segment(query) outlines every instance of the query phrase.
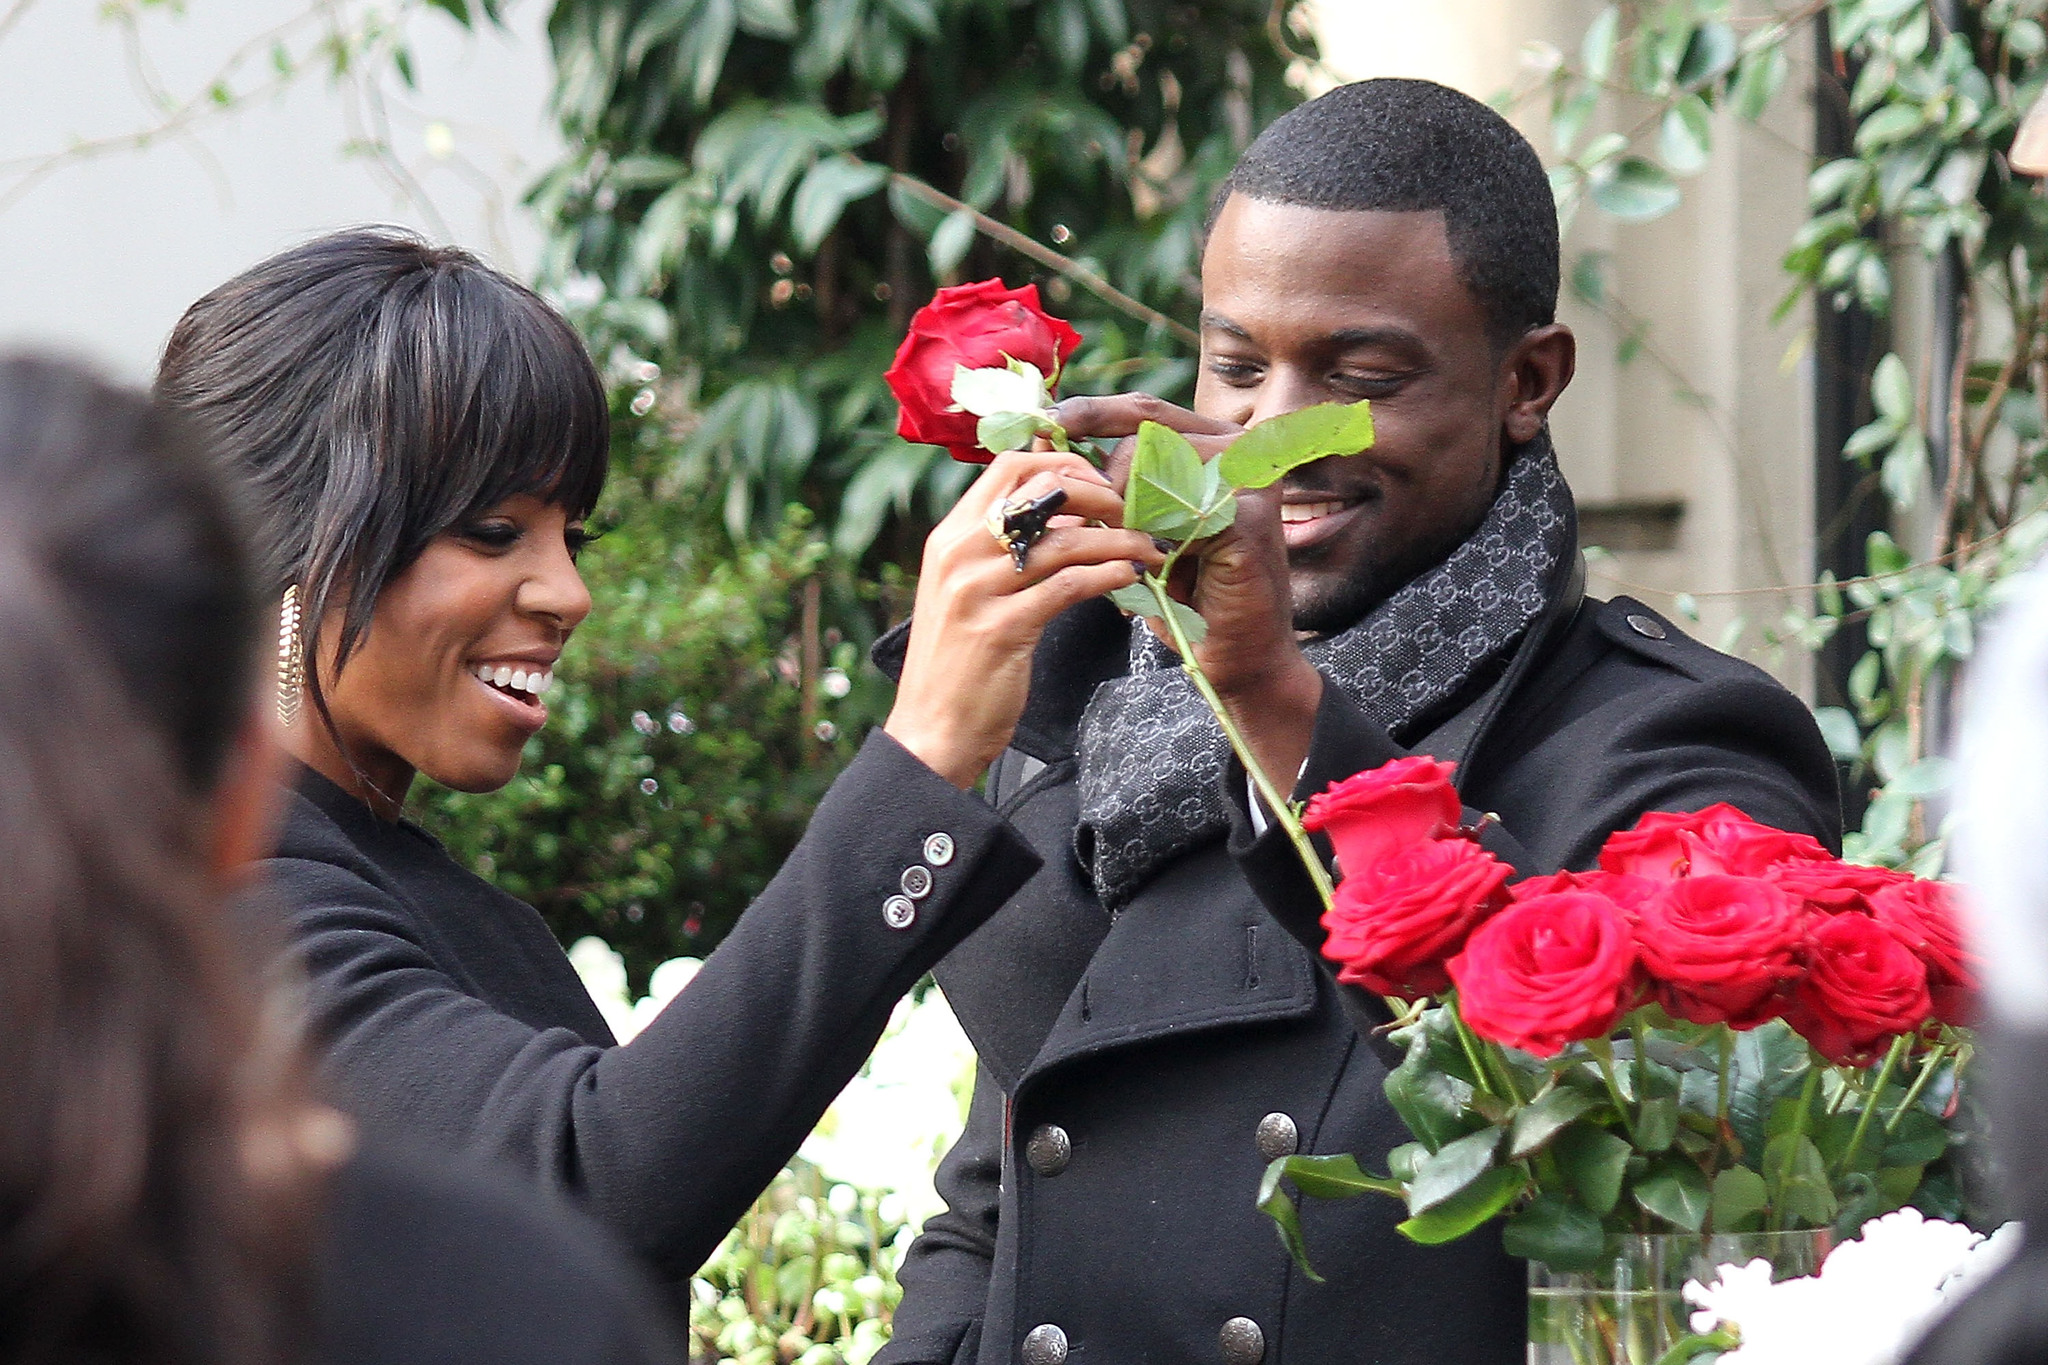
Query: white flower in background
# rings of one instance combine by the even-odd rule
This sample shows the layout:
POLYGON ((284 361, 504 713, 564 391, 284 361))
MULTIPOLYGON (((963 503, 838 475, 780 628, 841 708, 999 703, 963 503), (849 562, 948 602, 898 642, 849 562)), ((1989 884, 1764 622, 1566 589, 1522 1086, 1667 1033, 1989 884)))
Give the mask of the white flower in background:
MULTIPOLYGON (((845 1185, 884 1193, 882 1216, 886 1222, 906 1221, 905 1237, 943 1205, 932 1184, 937 1162, 962 1132, 976 1064, 972 1048, 936 987, 918 1001, 900 1000, 872 1056, 824 1115, 799 1154, 842 1185, 832 1189, 833 1200, 852 1201, 857 1195, 845 1185)), ((619 1042, 630 1042, 689 982, 703 963, 695 958, 673 958, 653 970, 648 996, 632 1000, 623 958, 599 937, 586 936, 569 947, 569 958, 619 1042)))
POLYGON ((937 1162, 962 1132, 974 1071, 974 1052, 936 987, 919 1002, 900 1001, 870 1061, 837 1098, 799 1153, 831 1177, 864 1189, 889 1192, 882 1213, 889 1222, 901 1217, 914 1227, 943 1206, 932 1184, 937 1162))
POLYGON ((2019 1224, 2007 1224, 1988 1238, 1960 1224, 1929 1219, 1909 1207, 1867 1223, 1857 1239, 1841 1244, 1827 1257, 1818 1275, 1771 1283, 1769 1262, 1759 1259, 1742 1266, 1722 1265, 1711 1285, 1688 1281, 1683 1295, 1699 1309, 1691 1317, 1694 1332, 1732 1331, 1741 1344, 1721 1357, 1722 1365, 1803 1365, 1822 1360, 1834 1365, 1896 1365, 1933 1322, 2015 1252, 2019 1241, 2019 1224))

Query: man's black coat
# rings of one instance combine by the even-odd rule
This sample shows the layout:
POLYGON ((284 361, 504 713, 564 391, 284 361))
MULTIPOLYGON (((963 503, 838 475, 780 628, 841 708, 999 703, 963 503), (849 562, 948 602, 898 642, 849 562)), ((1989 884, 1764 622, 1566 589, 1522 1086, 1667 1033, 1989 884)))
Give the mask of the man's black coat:
MULTIPOLYGON (((1291 1125, 1304 1153, 1354 1152, 1370 1168, 1409 1136, 1381 1092, 1386 1063, 1349 1018, 1341 993, 1310 948, 1322 941, 1314 910, 1295 899, 1278 831, 1254 841, 1236 776, 1237 833, 1171 864, 1115 918, 1104 913, 1074 855, 1076 724, 1095 684, 1124 670, 1127 624, 1100 601, 1056 621, 1035 662, 1034 694, 1014 746, 992 776, 992 797, 1046 860, 1031 882, 941 965, 937 976, 981 1057, 968 1129, 941 1167, 939 1187, 950 1208, 929 1222, 901 1270, 905 1293, 883 1361, 1117 1365, 1195 1361, 1509 1365, 1524 1354, 1524 1266, 1504 1255, 1492 1227, 1445 1247, 1421 1248, 1394 1232, 1404 1211, 1390 1198, 1303 1202, 1304 1239, 1321 1284, 1296 1270, 1253 1200, 1262 1170, 1291 1125)), ((1552 585, 1552 608, 1501 675, 1485 680, 1416 748, 1456 762, 1466 805, 1500 817, 1492 848, 1525 872, 1590 866, 1604 837, 1650 810, 1689 810, 1726 800, 1766 823, 1840 843, 1835 768, 1806 707, 1761 671, 1706 648, 1639 603, 1582 601, 1575 583, 1552 585)), ((1336 689, 1327 686, 1300 795, 1406 753, 1336 689)))

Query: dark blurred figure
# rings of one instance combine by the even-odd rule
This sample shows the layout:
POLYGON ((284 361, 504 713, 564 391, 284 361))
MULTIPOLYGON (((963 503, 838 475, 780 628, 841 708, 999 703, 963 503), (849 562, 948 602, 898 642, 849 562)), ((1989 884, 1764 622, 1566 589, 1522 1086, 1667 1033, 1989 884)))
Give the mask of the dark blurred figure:
POLYGON ((0 358, 0 1096, 0 1362, 274 1365, 297 1361, 656 1361, 682 1358, 628 1263, 577 1217, 438 1162, 359 1149, 351 1123, 313 1098, 286 992, 265 993, 258 973, 276 954, 223 909, 242 868, 267 850, 282 764, 256 705, 258 610, 236 511, 174 417, 67 364, 0 358))
POLYGON ((2009 1215, 2027 1226, 2019 1253, 1939 1321, 1909 1358, 1911 1365, 2004 1365, 2048 1361, 2048 1208, 2048 1034, 2048 847, 2041 835, 2048 814, 2048 570, 2038 567, 2027 574, 1980 656, 1970 690, 1960 769, 1956 872, 1967 887, 1976 950, 1982 959, 1985 1013, 1976 1081, 1987 1096, 1999 1194, 2009 1215))

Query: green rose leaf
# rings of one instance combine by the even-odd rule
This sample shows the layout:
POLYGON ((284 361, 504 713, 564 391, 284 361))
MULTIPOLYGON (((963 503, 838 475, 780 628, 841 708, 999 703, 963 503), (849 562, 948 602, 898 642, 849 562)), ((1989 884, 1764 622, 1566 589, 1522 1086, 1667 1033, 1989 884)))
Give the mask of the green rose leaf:
POLYGON ((998 413, 980 417, 977 424, 977 442, 981 447, 994 453, 1025 449, 1047 424, 1044 418, 1034 413, 1019 412, 1015 413, 998 413))
POLYGON ((1691 1162, 1680 1159, 1662 1161, 1654 1173, 1637 1182, 1634 1188, 1635 1201, 1645 1210, 1687 1231, 1696 1232, 1703 1226, 1711 1201, 1711 1189, 1704 1174, 1691 1162))
POLYGON ((1580 1123, 1570 1127, 1552 1143, 1551 1150, 1566 1180, 1594 1214, 1603 1216, 1613 1209, 1618 1201, 1627 1163, 1634 1150, 1629 1142, 1615 1134, 1592 1124, 1580 1123))
POLYGON ((1636 1147, 1647 1154, 1662 1151, 1671 1145, 1678 1132, 1679 1104, 1676 1096, 1661 1095, 1646 1098, 1640 1107, 1635 1130, 1636 1147))
POLYGON ((1599 1099, 1585 1091, 1568 1086, 1558 1086, 1540 1096, 1516 1114, 1512 1123, 1509 1154, 1514 1159, 1525 1157, 1547 1144, 1569 1125, 1599 1103, 1599 1099))
POLYGON ((1434 1068, 1428 1063, 1426 1045, 1412 1048, 1404 1062, 1386 1076, 1383 1091, 1412 1134, 1434 1152, 1470 1131, 1473 1123, 1465 1115, 1465 1099, 1471 1092, 1470 1086, 1434 1068))
POLYGON ((1348 404, 1319 404, 1272 418, 1253 427, 1233 441, 1216 462, 1223 482, 1236 489, 1265 488, 1292 470, 1317 459, 1357 454, 1373 445, 1374 431, 1369 400, 1348 404))
POLYGON ((1762 1172, 1774 1209, 1786 1225, 1828 1226, 1839 1209, 1824 1160, 1812 1139, 1793 1131, 1773 1136, 1763 1151, 1762 1172))
POLYGON ((1281 1178, 1291 1179, 1303 1194, 1315 1198, 1347 1198, 1374 1192, 1400 1197, 1406 1194, 1402 1182, 1393 1178, 1371 1176, 1360 1168, 1354 1156, 1347 1154, 1302 1155, 1280 1158, 1269 1164, 1261 1183, 1261 1200, 1281 1178))
MULTIPOLYGON (((1115 590, 1107 595, 1110 601, 1122 609, 1138 616, 1154 619, 1161 618, 1160 598, 1146 585, 1150 580, 1115 590)), ((1199 644, 1207 637, 1207 622, 1191 608, 1168 597, 1166 604, 1184 637, 1192 644, 1199 644)))
POLYGON ((1502 1135, 1500 1129, 1488 1128, 1457 1139, 1429 1157, 1417 1162, 1416 1174, 1407 1191, 1410 1213, 1419 1215, 1447 1201, 1473 1183, 1493 1166, 1502 1135))
POLYGON ((1604 1260, 1605 1234, 1600 1219, 1583 1207, 1549 1195, 1541 1195, 1520 1212, 1508 1219, 1503 1229, 1503 1245, 1508 1254, 1543 1263, 1561 1272, 1587 1272, 1596 1269, 1604 1260))
POLYGON ((1269 1169, 1268 1179, 1262 1183, 1258 1208, 1273 1220, 1284 1249, 1312 1282, 1323 1283, 1323 1277, 1315 1271, 1308 1259, 1296 1207, 1269 1169))
POLYGON ((1518 1166, 1501 1166, 1488 1170, 1454 1197, 1424 1213, 1400 1223, 1396 1229, 1417 1243, 1431 1245, 1449 1241, 1468 1233, 1499 1213, 1524 1191, 1527 1178, 1518 1166))
POLYGON ((1126 492, 1124 518, 1126 527, 1177 540, 1193 539, 1206 514, 1212 510, 1207 501, 1215 489, 1215 475, 1207 471, 1198 453, 1185 437, 1162 424, 1146 421, 1140 425, 1126 492))
POLYGON ((1123 610, 1137 616, 1157 617, 1159 610, 1156 598, 1142 581, 1113 591, 1107 594, 1110 601, 1123 610))
MULTIPOLYGON (((1950 1140, 1948 1131, 1938 1119, 1923 1110, 1913 1109, 1902 1115, 1895 1130, 1883 1140, 1880 1164, 1887 1167, 1921 1165, 1934 1161, 1946 1151, 1950 1140)), ((1873 1129, 1878 1127, 1877 1121, 1873 1120, 1873 1129)))
POLYGON ((1718 1233, 1747 1230, 1750 1223, 1767 1208, 1768 1194, 1763 1178, 1755 1171, 1743 1166, 1735 1166, 1719 1172, 1713 1180, 1710 1204, 1711 1227, 1718 1233))

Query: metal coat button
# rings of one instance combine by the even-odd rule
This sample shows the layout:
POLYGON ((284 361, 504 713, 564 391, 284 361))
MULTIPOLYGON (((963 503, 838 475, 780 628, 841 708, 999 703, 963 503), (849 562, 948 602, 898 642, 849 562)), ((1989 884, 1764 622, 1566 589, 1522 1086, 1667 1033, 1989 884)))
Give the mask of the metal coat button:
POLYGON ((1627 625, 1640 635, 1652 639, 1664 639, 1667 635, 1667 631, 1663 624, 1650 616, 1639 614, 1631 614, 1625 618, 1627 625))
POLYGON ((1027 1163, 1040 1176, 1055 1176, 1065 1170, 1072 1156, 1072 1145, 1068 1133, 1058 1125, 1044 1124, 1034 1130, 1027 1142, 1025 1155, 1027 1163))
POLYGON ((904 895, 892 895, 883 902, 882 912, 885 923, 892 929, 907 929, 915 923, 917 912, 915 903, 904 895))
POLYGON ((947 865, 953 860, 956 850, 955 842, 949 834, 942 832, 935 832, 927 837, 923 845, 924 861, 934 867, 942 867, 947 865))
POLYGON ((1020 1354, 1025 1365, 1064 1365, 1069 1353, 1068 1341, 1063 1330, 1055 1324, 1042 1324, 1032 1329, 1024 1338, 1020 1354))
POLYGON ((903 871, 900 880, 901 888, 904 894, 914 900, 922 900, 931 894, 934 882, 933 875, 927 867, 914 864, 903 871))
POLYGON ((1262 1329, 1253 1319, 1240 1316, 1229 1319, 1221 1328, 1219 1338, 1222 1356, 1227 1365, 1259 1365, 1265 1354, 1265 1343, 1262 1329))
POLYGON ((1255 1132, 1256 1145, 1261 1157, 1270 1162, 1296 1153, 1299 1148, 1299 1135, 1297 1126, 1292 1118, 1283 1111, 1266 1114, 1258 1123, 1255 1132))

